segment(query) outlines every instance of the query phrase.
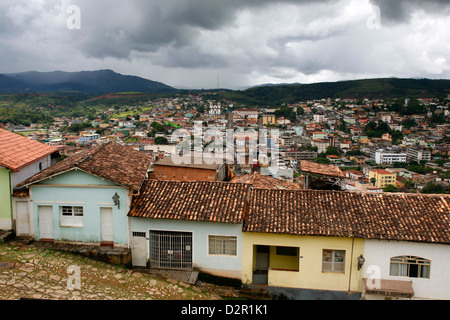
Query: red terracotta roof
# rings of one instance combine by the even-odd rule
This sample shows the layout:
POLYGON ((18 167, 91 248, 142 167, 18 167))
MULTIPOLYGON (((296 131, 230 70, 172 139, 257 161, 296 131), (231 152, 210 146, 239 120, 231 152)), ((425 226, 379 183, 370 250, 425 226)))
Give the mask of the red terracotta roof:
POLYGON ((391 175, 395 173, 393 173, 383 169, 376 169, 372 171, 378 174, 386 174, 391 175))
POLYGON ((280 189, 301 190, 301 186, 298 184, 274 178, 269 176, 265 176, 255 172, 254 173, 236 177, 229 182, 234 183, 238 183, 251 184, 254 188, 275 189, 280 189))
POLYGON ((186 182, 174 181, 146 180, 139 196, 136 196, 133 200, 129 216, 134 217, 158 219, 168 219, 198 221, 203 221, 238 224, 242 222, 244 215, 249 186, 245 184, 221 182, 186 182))
POLYGON ((41 181, 55 175, 77 168, 97 176, 132 189, 134 192, 139 190, 145 178, 151 162, 151 157, 145 153, 137 151, 129 147, 111 142, 78 153, 52 166, 18 185, 19 188, 28 185, 41 181))
POLYGON ((319 164, 314 162, 304 160, 300 160, 300 170, 304 172, 309 173, 329 176, 338 177, 345 177, 344 173, 340 170, 340 168, 334 165, 319 164))
POLYGON ((0 129, 0 166, 8 168, 16 172, 20 170, 24 167, 58 151, 59 150, 55 148, 30 139, 3 129, 0 129))
POLYGON ((450 197, 441 195, 389 194, 362 194, 350 192, 325 191, 317 190, 302 190, 298 191, 282 190, 254 189, 251 194, 250 199, 248 220, 244 231, 251 232, 301 235, 349 237, 385 240, 408 241, 450 244, 450 197))

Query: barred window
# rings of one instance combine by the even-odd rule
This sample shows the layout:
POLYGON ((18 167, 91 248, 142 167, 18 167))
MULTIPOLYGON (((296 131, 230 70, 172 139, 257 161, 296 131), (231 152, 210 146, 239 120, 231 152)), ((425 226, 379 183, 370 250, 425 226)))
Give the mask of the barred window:
POLYGON ((390 276, 399 276, 415 278, 430 278, 430 271, 431 261, 423 258, 412 256, 400 256, 391 258, 390 265, 390 276))
POLYGON ((236 256, 237 254, 237 237, 233 236, 218 236, 210 235, 209 238, 209 254, 214 255, 225 255, 236 256))

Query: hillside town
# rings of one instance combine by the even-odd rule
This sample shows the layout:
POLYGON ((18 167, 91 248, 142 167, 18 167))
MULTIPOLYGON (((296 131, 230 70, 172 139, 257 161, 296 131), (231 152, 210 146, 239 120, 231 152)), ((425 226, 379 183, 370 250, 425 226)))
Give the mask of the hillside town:
MULTIPOLYGON (((216 101, 211 94, 206 99, 203 94, 188 94, 170 98, 159 98, 132 106, 122 106, 99 112, 90 118, 54 118, 53 125, 45 127, 37 123, 26 127, 9 124, 0 124, 3 128, 57 148, 63 156, 69 156, 89 147, 111 141, 118 142, 149 154, 155 162, 170 156, 181 139, 175 132, 183 128, 193 139, 195 124, 200 125, 204 133, 211 129, 216 130, 225 138, 227 130, 233 129, 235 145, 241 144, 239 136, 253 138, 262 130, 276 130, 277 135, 272 140, 278 151, 277 170, 267 170, 259 160, 257 150, 246 164, 235 165, 230 168, 236 176, 256 172, 299 184, 305 188, 306 175, 301 168, 301 161, 337 166, 342 172, 343 177, 319 179, 318 172, 313 172, 316 179, 308 187, 312 188, 367 192, 448 193, 450 183, 450 152, 448 99, 409 99, 386 102, 382 100, 330 99, 314 100, 282 105, 278 108, 248 108, 233 101, 216 101)), ((215 138, 205 134, 201 137, 204 148, 211 143, 215 138)), ((266 143, 270 149, 270 137, 266 143)))
MULTIPOLYGON (((55 118, 51 127, 36 123, 26 127, 5 123, 0 129, 0 209, 0 243, 16 236, 34 242, 73 246, 88 256, 129 268, 185 272, 188 285, 196 285, 200 273, 238 281, 243 288, 293 300, 361 300, 450 299, 448 287, 449 227, 450 142, 448 135, 449 99, 414 99, 387 103, 380 100, 328 99, 306 101, 273 108, 249 108, 233 101, 214 100, 214 95, 191 94, 169 98, 161 97, 131 106, 109 108, 89 117, 55 118)), ((0 277, 0 286, 10 283, 0 277)))

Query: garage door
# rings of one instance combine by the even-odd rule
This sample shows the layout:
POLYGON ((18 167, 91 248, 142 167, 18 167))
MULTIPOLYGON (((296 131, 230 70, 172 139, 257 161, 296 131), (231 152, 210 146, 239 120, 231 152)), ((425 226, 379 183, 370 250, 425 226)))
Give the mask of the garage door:
POLYGON ((192 269, 192 233, 161 231, 154 231, 150 230, 150 268, 177 269, 192 269))

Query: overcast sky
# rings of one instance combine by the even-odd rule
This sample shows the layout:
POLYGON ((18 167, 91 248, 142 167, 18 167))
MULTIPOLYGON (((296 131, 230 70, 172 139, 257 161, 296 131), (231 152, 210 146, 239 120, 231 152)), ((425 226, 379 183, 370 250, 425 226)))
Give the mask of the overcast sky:
POLYGON ((110 69, 123 74, 135 75, 177 87, 202 88, 238 88, 267 83, 307 83, 381 77, 414 77, 450 79, 450 0, 293 0, 289 1, 271 0, 0 0, 0 74, 28 71, 80 71, 110 69))

